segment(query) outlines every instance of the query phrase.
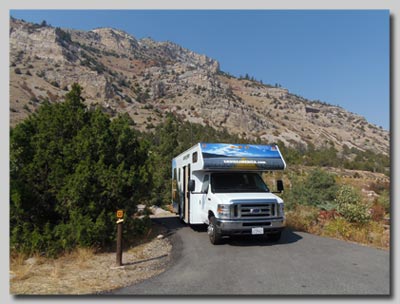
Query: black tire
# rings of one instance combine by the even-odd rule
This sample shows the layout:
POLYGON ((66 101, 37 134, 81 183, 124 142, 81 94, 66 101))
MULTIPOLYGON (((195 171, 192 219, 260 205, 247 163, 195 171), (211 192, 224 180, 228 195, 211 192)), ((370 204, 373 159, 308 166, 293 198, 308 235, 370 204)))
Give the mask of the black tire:
POLYGON ((280 231, 272 234, 270 234, 268 236, 268 240, 272 241, 273 242, 278 242, 280 240, 282 232, 280 231))
POLYGON ((178 211, 179 219, 181 223, 185 224, 184 220, 184 216, 180 205, 179 204, 178 211))
POLYGON ((222 237, 221 233, 217 231, 216 226, 216 220, 214 216, 211 216, 209 220, 209 224, 207 230, 207 232, 209 236, 210 241, 213 245, 217 245, 222 243, 222 237))

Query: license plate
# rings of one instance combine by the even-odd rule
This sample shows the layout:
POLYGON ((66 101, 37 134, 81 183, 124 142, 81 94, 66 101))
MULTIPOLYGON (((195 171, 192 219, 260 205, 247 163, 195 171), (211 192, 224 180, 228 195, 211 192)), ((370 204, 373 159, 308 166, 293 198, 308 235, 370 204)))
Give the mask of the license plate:
POLYGON ((264 232, 264 228, 260 227, 254 227, 256 228, 252 228, 252 235, 263 234, 264 232))

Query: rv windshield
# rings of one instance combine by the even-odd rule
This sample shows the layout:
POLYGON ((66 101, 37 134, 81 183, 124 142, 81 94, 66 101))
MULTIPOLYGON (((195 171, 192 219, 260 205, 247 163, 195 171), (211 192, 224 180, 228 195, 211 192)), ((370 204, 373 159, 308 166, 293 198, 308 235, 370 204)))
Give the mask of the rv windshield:
POLYGON ((232 172, 227 173, 213 173, 211 176, 211 188, 212 192, 217 193, 244 192, 269 192, 269 189, 260 176, 256 173, 232 172))

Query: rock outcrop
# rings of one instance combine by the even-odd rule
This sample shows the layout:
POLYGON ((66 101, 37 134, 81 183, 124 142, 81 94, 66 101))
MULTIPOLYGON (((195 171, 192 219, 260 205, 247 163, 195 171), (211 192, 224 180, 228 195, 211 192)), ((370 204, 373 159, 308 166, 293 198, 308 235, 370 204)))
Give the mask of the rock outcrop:
POLYGON ((112 115, 125 112, 131 116, 140 130, 150 130, 165 117, 166 113, 171 113, 185 120, 210 126, 251 138, 258 138, 267 142, 281 141, 292 146, 305 146, 309 144, 316 146, 333 146, 340 151, 345 146, 362 150, 372 150, 379 153, 389 154, 389 132, 369 123, 361 116, 347 111, 340 107, 313 101, 291 93, 287 89, 264 84, 250 79, 239 79, 221 71, 218 61, 184 48, 172 42, 158 42, 148 38, 138 40, 130 34, 116 29, 101 28, 90 31, 78 31, 28 23, 20 20, 11 19, 10 30, 10 111, 11 125, 15 125, 38 107, 45 98, 53 102, 60 102, 72 83, 77 82, 83 87, 87 106, 100 106, 112 115))

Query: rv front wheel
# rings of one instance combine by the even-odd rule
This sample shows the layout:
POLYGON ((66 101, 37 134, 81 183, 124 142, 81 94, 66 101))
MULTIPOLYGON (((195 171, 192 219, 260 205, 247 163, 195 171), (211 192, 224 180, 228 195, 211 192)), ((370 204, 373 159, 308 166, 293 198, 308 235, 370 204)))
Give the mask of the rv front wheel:
POLYGON ((221 232, 220 234, 217 230, 216 224, 216 220, 214 216, 213 216, 209 218, 209 223, 207 231, 209 236, 210 241, 213 245, 217 245, 221 243, 222 239, 221 232))

